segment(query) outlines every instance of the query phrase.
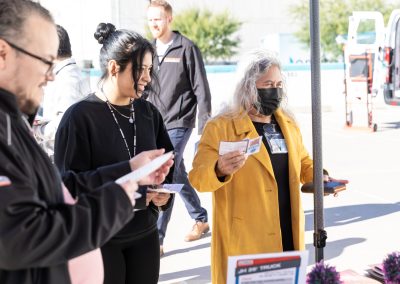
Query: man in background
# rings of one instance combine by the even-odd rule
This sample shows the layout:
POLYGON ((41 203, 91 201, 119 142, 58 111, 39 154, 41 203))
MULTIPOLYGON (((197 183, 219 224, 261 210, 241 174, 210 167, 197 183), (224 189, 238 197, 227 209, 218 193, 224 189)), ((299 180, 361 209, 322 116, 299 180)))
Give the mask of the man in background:
MULTIPOLYGON (((147 14, 149 27, 153 36, 157 54, 153 67, 158 73, 161 88, 160 97, 155 99, 151 99, 152 103, 157 106, 163 116, 170 138, 175 150, 175 164, 174 183, 184 184, 180 194, 189 214, 196 221, 189 234, 185 237, 185 241, 192 241, 200 239, 202 235, 209 231, 207 212, 201 205, 199 197, 189 182, 183 159, 183 155, 186 145, 195 126, 197 109, 198 107, 198 131, 201 135, 205 124, 211 115, 211 95, 203 61, 200 51, 196 45, 177 31, 171 31, 172 13, 172 8, 169 3, 163 0, 154 0, 149 3, 147 14)), ((160 256, 163 252, 163 242, 172 211, 172 207, 160 214, 158 222, 160 245, 160 256)))
POLYGON ((58 50, 54 68, 55 80, 48 83, 44 90, 44 97, 42 106, 43 110, 43 118, 38 120, 38 124, 35 128, 35 135, 39 143, 51 158, 54 153, 54 144, 55 134, 63 114, 68 107, 87 96, 91 91, 89 78, 83 75, 74 58, 72 58, 72 53, 70 39, 66 30, 61 26, 57 24, 57 32, 60 44, 58 50))
POLYGON ((74 58, 72 58, 72 53, 70 39, 66 30, 61 26, 57 24, 57 32, 60 44, 57 53, 57 58, 55 62, 56 64, 54 69, 55 79, 54 81, 49 83, 44 90, 45 92, 43 103, 43 117, 45 118, 52 119, 63 114, 68 107, 85 97, 91 92, 89 78, 83 75, 74 58))

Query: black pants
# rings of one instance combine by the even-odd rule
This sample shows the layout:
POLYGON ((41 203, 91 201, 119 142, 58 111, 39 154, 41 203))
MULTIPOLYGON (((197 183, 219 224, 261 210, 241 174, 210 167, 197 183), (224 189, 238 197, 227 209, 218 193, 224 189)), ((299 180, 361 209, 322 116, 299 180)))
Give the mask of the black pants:
POLYGON ((159 276, 160 262, 160 252, 158 234, 157 229, 154 232, 138 240, 131 242, 120 244, 112 244, 108 243, 101 248, 103 258, 105 279, 103 284, 157 284, 159 276))

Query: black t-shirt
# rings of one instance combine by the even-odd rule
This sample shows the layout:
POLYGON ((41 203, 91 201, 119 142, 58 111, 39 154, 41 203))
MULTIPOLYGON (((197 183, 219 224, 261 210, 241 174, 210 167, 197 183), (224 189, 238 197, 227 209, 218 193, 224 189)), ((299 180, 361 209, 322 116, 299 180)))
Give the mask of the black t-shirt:
MULTIPOLYGON (((64 114, 57 131, 55 145, 55 163, 62 173, 71 170, 75 172, 81 172, 90 171, 103 166, 129 160, 129 154, 119 128, 107 104, 92 93, 85 99, 71 106, 64 114)), ((166 152, 174 150, 170 140, 161 115, 151 103, 138 98, 134 102, 136 131, 136 154, 143 151, 161 148, 165 148, 166 152)), ((113 241, 131 240, 145 235, 157 229, 156 224, 158 217, 158 208, 150 203, 146 210, 137 211, 134 218, 114 237, 113 241)), ((129 116, 129 106, 114 106, 119 112, 114 111, 115 116, 125 136, 131 155, 134 153, 133 141, 134 135, 134 128, 127 118, 118 113, 129 116)), ((165 182, 172 182, 172 169, 165 182)))
POLYGON ((271 150, 266 138, 264 128, 265 127, 271 126, 271 124, 275 124, 275 132, 279 132, 283 136, 280 128, 277 122, 273 118, 271 123, 252 122, 254 125, 258 133, 262 138, 264 144, 267 149, 272 165, 275 177, 278 187, 279 208, 282 239, 283 251, 289 251, 294 250, 292 227, 291 212, 289 178, 288 153, 278 153, 272 154, 271 150))

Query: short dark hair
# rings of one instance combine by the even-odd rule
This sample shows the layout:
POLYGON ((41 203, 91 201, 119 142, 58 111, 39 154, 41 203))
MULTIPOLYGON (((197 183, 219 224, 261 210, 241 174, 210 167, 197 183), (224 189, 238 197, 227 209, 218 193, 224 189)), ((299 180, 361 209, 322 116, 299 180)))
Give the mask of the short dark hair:
POLYGON ((26 20, 30 15, 35 14, 52 23, 55 23, 49 11, 43 7, 38 3, 27 0, 0 0, 0 37, 15 42, 20 38, 24 38, 25 34, 24 33, 29 31, 24 29, 24 24, 26 20))
POLYGON ((58 25, 57 26, 57 31, 59 39, 59 46, 57 56, 59 58, 68 58, 72 56, 71 46, 69 36, 67 32, 62 26, 58 25))
MULTIPOLYGON (((105 79, 109 76, 107 67, 109 60, 115 60, 120 67, 119 72, 123 72, 130 62, 132 65, 132 75, 135 90, 137 90, 137 84, 140 78, 142 70, 141 69, 144 56, 149 51, 154 59, 155 55, 155 50, 150 42, 139 34, 133 31, 122 29, 118 31, 112 23, 100 23, 97 27, 94 37, 99 43, 103 45, 100 51, 100 67, 102 71, 101 81, 105 79)), ((159 89, 159 83, 155 73, 152 69, 150 73, 151 79, 151 83, 146 86, 146 95, 158 93, 159 89)))

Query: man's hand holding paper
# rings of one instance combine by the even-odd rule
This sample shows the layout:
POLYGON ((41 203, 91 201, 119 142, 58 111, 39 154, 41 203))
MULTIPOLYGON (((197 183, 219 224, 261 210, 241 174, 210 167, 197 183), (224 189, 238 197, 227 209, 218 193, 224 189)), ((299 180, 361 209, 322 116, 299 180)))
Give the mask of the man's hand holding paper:
POLYGON ((163 149, 159 149, 157 150, 153 150, 141 152, 129 161, 132 172, 116 180, 116 183, 119 183, 131 200, 133 206, 135 203, 135 199, 140 197, 141 195, 136 192, 138 188, 138 184, 146 185, 153 184, 159 184, 163 182, 170 169, 173 164, 173 152, 164 154, 165 150, 163 149))
MULTIPOLYGON (((164 163, 157 169, 151 173, 142 178, 138 181, 140 185, 161 184, 164 180, 173 164, 174 155, 171 154, 168 160, 164 163)), ((143 151, 134 157, 129 161, 132 171, 134 171, 144 166, 152 161, 157 158, 163 155, 166 149, 159 149, 157 150, 143 151)))

